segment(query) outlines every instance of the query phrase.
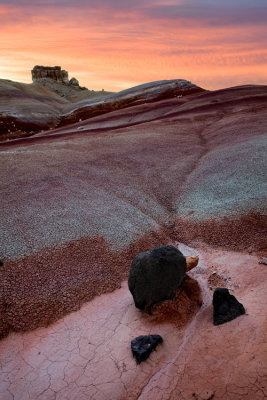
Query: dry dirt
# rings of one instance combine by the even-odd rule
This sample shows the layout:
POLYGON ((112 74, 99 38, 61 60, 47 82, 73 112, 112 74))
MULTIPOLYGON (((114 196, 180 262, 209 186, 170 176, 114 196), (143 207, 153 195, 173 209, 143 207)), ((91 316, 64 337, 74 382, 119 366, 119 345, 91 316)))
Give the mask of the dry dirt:
MULTIPOLYGON (((203 304, 196 314, 186 313, 186 301, 181 300, 182 314, 167 313, 159 319, 159 310, 151 316, 136 309, 126 283, 122 282, 122 287, 111 294, 105 294, 84 305, 80 310, 69 315, 47 328, 41 328, 25 334, 13 334, 0 342, 1 365, 0 378, 1 400, 50 400, 54 399, 71 400, 150 400, 202 400, 206 399, 229 400, 261 400, 267 397, 266 301, 267 297, 265 281, 266 277, 266 266, 258 264, 257 257, 242 253, 218 250, 199 244, 198 251, 201 263, 189 274, 198 281, 203 297, 203 304), (227 274, 231 279, 231 291, 245 307, 247 314, 221 326, 212 326, 212 292, 208 285, 208 278, 215 268, 218 274, 227 274), (134 337, 151 333, 160 334, 164 341, 150 357, 147 361, 137 365, 131 353, 130 342, 134 337)), ((180 244, 180 249, 187 255, 196 254, 196 250, 180 244)))
MULTIPOLYGON (((266 291, 265 287, 266 265, 258 263, 259 257, 266 257, 266 182, 265 169, 267 120, 266 115, 267 86, 245 86, 193 95, 185 99, 175 98, 128 108, 37 135, 0 144, 1 197, 0 276, 1 335, 6 337, 0 343, 1 400, 104 399, 120 400, 137 399, 171 400, 190 399, 256 400, 266 398, 266 291), (180 301, 160 305, 150 317, 134 309, 133 301, 124 281, 127 276, 131 259, 136 253, 159 245, 176 241, 189 244, 201 254, 201 264, 189 273, 194 281, 189 281, 180 301), (212 292, 217 285, 229 287, 247 310, 247 314, 218 328, 212 325, 212 292), (146 363, 136 366, 129 349, 131 338, 151 332, 163 335, 164 342, 146 363), (40 328, 26 333, 12 333, 36 328, 40 328), (199 310, 201 295, 204 302, 199 310), (166 319, 161 311, 167 311, 166 319)), ((186 255, 193 251, 182 246, 186 255)))

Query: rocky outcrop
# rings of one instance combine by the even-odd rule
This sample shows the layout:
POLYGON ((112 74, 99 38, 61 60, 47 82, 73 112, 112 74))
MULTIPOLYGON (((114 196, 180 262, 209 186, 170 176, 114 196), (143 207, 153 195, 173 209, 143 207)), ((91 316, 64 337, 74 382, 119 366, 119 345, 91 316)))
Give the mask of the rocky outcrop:
MULTIPOLYGON (((78 80, 74 77, 69 80, 68 75, 68 71, 62 70, 60 66, 48 67, 50 66, 41 66, 37 65, 31 70, 32 78, 33 82, 37 82, 47 87, 51 90, 60 94, 60 92, 64 91, 64 88, 60 87, 53 88, 53 85, 57 84, 61 84, 69 86, 73 89, 80 90, 89 90, 84 87, 80 87, 78 80)), ((66 97, 65 92, 62 97, 66 97)))
POLYGON ((32 72, 32 78, 33 82, 40 79, 47 78, 52 79, 56 81, 67 83, 69 83, 68 74, 67 70, 62 70, 60 66, 48 67, 50 66, 41 66, 37 65, 32 69, 31 74, 32 72))

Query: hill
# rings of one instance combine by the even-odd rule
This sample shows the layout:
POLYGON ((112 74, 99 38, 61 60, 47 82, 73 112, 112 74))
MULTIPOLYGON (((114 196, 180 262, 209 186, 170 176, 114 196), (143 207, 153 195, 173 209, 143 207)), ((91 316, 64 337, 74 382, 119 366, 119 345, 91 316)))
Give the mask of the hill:
POLYGON ((23 99, 45 98, 40 109, 58 128, 1 143, 1 233, 0 330, 2 338, 10 333, 42 328, 21 336, 14 333, 0 343, 3 365, 1 389, 7 397, 13 392, 19 399, 26 390, 34 398, 44 395, 52 399, 56 392, 58 398, 133 399, 221 399, 225 400, 264 399, 264 381, 266 328, 265 310, 267 298, 265 287, 266 265, 257 263, 266 252, 266 183, 265 166, 267 119, 267 86, 250 85, 210 91, 191 86, 185 94, 178 81, 156 82, 96 101, 87 100, 74 104, 38 86, 8 83, 10 110, 18 105, 19 93, 23 91, 23 99), (183 295, 178 306, 161 318, 145 316, 135 309, 125 283, 132 258, 139 252, 163 244, 179 245, 184 254, 200 254, 200 264, 190 276, 194 282, 195 301, 183 295), (246 308, 247 314, 221 327, 212 326, 212 292, 217 287, 229 287, 246 308), (164 335, 164 346, 143 366, 136 367, 129 351, 129 343, 133 337, 151 332, 164 335), (13 387, 6 378, 15 371, 19 364, 21 379, 15 377, 13 387), (199 293, 204 300, 201 308, 198 299, 199 293))

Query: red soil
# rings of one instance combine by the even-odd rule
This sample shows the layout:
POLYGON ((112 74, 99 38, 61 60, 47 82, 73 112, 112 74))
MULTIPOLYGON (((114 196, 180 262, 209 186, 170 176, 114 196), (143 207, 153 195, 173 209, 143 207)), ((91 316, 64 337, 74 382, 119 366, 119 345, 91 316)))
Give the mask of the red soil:
POLYGON ((180 250, 186 255, 198 254, 200 258, 199 266, 190 271, 195 294, 199 290, 195 282, 197 280, 203 296, 203 304, 200 309, 194 302, 184 295, 177 304, 160 305, 151 316, 136 309, 125 281, 120 289, 98 297, 87 303, 78 311, 68 315, 49 327, 22 334, 14 333, 0 342, 0 381, 1 399, 8 400, 46 400, 175 400, 179 399, 192 400, 264 400, 267 394, 266 335, 266 266, 258 263, 257 257, 243 253, 214 249, 201 245, 197 250, 181 246, 180 250), (215 270, 219 277, 227 276, 229 288, 246 309, 246 314, 230 322, 220 326, 212 326, 212 291, 209 287, 209 277, 215 270), (163 342, 146 362, 137 365, 131 353, 130 342, 134 337, 154 333, 163 336, 163 342), (167 314, 160 314, 160 309, 164 311, 169 310, 167 314))
POLYGON ((0 311, 0 337, 6 336, 10 331, 23 331, 36 328, 40 326, 46 326, 62 317, 68 313, 79 309, 83 303, 92 300, 95 296, 112 291, 120 287, 121 282, 128 277, 129 267, 134 256, 138 253, 168 242, 167 234, 162 230, 161 232, 151 232, 130 245, 127 249, 120 251, 112 251, 103 238, 86 238, 71 242, 60 248, 49 248, 23 258, 6 260, 1 268, 1 277, 2 281, 0 311))
POLYGON ((251 212, 246 215, 242 215, 236 218, 226 217, 202 221, 200 223, 177 218, 175 222, 175 226, 173 235, 178 241, 182 240, 186 243, 193 243, 194 240, 201 240, 212 245, 217 246, 224 247, 238 251, 245 251, 249 253, 255 252, 258 255, 265 255, 267 251, 267 216, 251 212))

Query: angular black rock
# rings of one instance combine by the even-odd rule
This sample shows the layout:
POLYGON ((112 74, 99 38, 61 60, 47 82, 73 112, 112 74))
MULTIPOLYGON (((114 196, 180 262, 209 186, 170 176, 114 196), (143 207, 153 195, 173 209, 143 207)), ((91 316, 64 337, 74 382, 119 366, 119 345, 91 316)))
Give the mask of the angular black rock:
POLYGON ((162 337, 159 335, 148 335, 146 336, 141 336, 137 337, 131 341, 131 347, 133 355, 136 359, 137 364, 139 364, 147 359, 151 353, 156 348, 158 344, 162 343, 163 341, 162 337))
POLYGON ((213 321, 214 325, 219 325, 230 321, 244 314, 245 314, 245 310, 244 306, 240 303, 238 301, 235 297, 229 293, 228 289, 224 288, 216 288, 213 295, 213 304, 214 308, 213 317, 213 321))
POLYGON ((176 248, 170 245, 164 245, 139 254, 133 259, 130 269, 128 281, 129 290, 133 296, 136 307, 140 309, 150 308, 152 305, 164 300, 173 299, 185 276, 186 268, 186 260, 182 253, 176 248))
POLYGON ((0 266, 3 266, 3 263, 1 259, 0 262, 0 266))

